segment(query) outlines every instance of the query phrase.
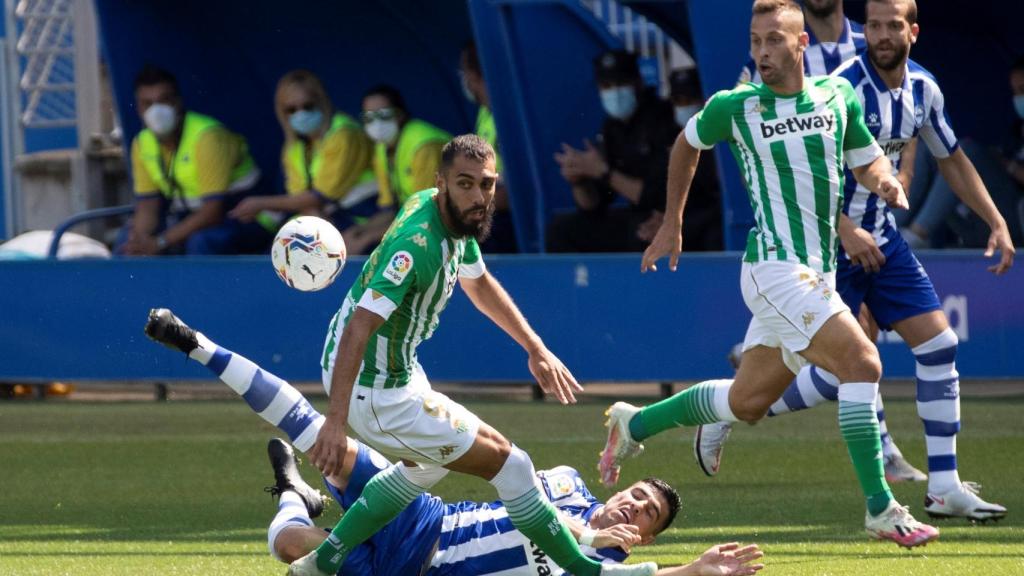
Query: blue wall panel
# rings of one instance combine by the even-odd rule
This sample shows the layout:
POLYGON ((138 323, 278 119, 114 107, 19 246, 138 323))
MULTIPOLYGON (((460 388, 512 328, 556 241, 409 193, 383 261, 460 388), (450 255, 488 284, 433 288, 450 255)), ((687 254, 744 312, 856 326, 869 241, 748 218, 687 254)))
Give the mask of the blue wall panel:
MULTIPOLYGON (((148 341, 141 332, 149 308, 167 306, 215 340, 288 379, 319 380, 318 364, 327 324, 358 271, 359 262, 351 262, 337 283, 322 293, 300 293, 282 285, 264 258, 206 259, 167 258, 150 260, 63 262, 0 262, 0 380, 208 378, 206 370, 148 341)), ((678 380, 727 376, 725 356, 732 345, 742 339, 749 316, 738 291, 738 255, 685 256, 677 272, 640 274, 637 256, 579 257, 566 256, 489 258, 489 265, 554 352, 562 357, 581 380, 678 380)), ((983 260, 973 253, 935 254, 920 258, 930 271, 962 341, 959 368, 964 377, 1024 377, 1024 360, 1019 342, 1024 341, 1024 277, 1018 269, 999 279, 985 273, 983 260)), ((483 317, 458 290, 435 337, 421 347, 421 362, 433 379, 467 381, 529 381, 524 352, 483 317)), ((887 376, 913 376, 913 359, 902 344, 887 341, 880 344, 887 376)))

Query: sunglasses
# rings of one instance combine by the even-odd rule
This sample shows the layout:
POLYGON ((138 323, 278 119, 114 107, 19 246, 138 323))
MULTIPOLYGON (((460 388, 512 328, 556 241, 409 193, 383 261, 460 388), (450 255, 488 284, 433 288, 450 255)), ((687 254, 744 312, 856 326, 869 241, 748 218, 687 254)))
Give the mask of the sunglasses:
POLYGON ((362 113, 361 116, 363 123, 370 123, 379 120, 389 120, 394 119, 397 115, 397 110, 393 108, 381 108, 374 111, 367 111, 362 113))
POLYGON ((296 106, 289 106, 284 108, 285 115, 290 115, 300 110, 305 111, 312 111, 318 108, 314 102, 309 102, 296 106))

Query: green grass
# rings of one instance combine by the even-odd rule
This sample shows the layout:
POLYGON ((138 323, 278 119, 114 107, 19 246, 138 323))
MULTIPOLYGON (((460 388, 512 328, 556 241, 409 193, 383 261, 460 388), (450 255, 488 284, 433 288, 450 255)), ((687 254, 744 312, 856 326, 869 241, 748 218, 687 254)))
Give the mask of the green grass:
MULTIPOLYGON (((151 404, 1 403, 0 413, 0 575, 197 574, 282 574, 285 568, 267 555, 265 529, 276 507, 262 489, 271 479, 265 456, 265 442, 275 432, 239 401, 151 404)), ((963 405, 964 430, 959 440, 962 477, 984 483, 984 495, 1011 508, 1007 521, 978 527, 962 521, 943 521, 940 542, 909 552, 891 544, 868 541, 862 530, 863 505, 836 426, 834 409, 826 408, 734 430, 719 477, 705 478, 692 462, 689 431, 670 432, 648 442, 648 452, 623 471, 625 483, 649 475, 661 476, 680 489, 685 507, 673 526, 652 546, 639 549, 633 558, 668 564, 686 562, 713 543, 734 540, 759 543, 766 551, 767 574, 820 575, 898 574, 908 576, 1024 574, 1024 496, 1020 484, 1024 473, 1024 399, 968 400, 963 405)), ((594 465, 603 442, 601 403, 564 408, 552 404, 472 403, 468 406, 531 453, 538 468, 567 463, 580 469, 598 498, 610 495, 598 485, 594 465)), ((912 401, 887 401, 890 428, 911 461, 923 466, 923 439, 912 401)), ((449 499, 493 499, 493 489, 481 480, 450 475, 435 492, 449 499)), ((924 485, 896 485, 896 496, 920 513, 924 485)), ((339 509, 332 505, 321 524, 335 521, 339 509)))

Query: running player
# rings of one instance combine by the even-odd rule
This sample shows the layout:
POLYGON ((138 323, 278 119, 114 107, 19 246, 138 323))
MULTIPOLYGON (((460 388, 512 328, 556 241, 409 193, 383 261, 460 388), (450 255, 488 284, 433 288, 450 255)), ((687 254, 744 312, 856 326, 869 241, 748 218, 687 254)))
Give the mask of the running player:
MULTIPOLYGON (((496 279, 488 273, 477 243, 487 236, 494 207, 495 155, 490 145, 475 135, 461 135, 444 146, 436 188, 415 193, 404 205, 378 247, 371 255, 330 325, 322 357, 323 381, 329 395, 329 411, 315 437, 309 452, 311 462, 328 477, 341 473, 347 451, 347 425, 371 446, 402 460, 371 479, 360 497, 318 549, 293 563, 288 573, 297 576, 334 575, 350 552, 387 524, 420 495, 452 470, 482 477, 495 486, 513 524, 570 574, 589 576, 601 574, 654 574, 655 563, 603 566, 582 554, 570 531, 559 522, 556 512, 535 486, 533 465, 527 454, 458 403, 432 390, 415 353, 419 344, 431 336, 458 281, 473 304, 520 344, 527 351, 529 368, 543 390, 554 394, 564 403, 575 402, 574 391, 582 390, 566 367, 545 346, 496 279)), ((257 412, 269 411, 277 419, 290 404, 276 405, 271 401, 287 383, 269 376, 250 362, 222 350, 199 333, 174 345, 219 374, 238 378, 232 387, 255 398, 250 403, 257 412)), ((155 311, 146 330, 157 339, 191 330, 167 311, 155 311)))
POLYGON ((697 116, 691 119, 672 149, 669 171, 669 203, 665 221, 643 257, 641 271, 656 270, 656 261, 668 254, 670 269, 675 270, 682 247, 682 212, 699 154, 719 142, 729 142, 743 173, 757 224, 750 232, 741 272, 741 291, 753 317, 745 338, 743 358, 734 380, 706 381, 642 410, 620 402, 609 408, 609 437, 599 465, 605 484, 617 482, 621 460, 641 452, 643 439, 671 428, 725 421, 757 421, 765 415, 806 361, 825 367, 839 378, 839 425, 867 503, 866 528, 873 535, 910 548, 937 538, 937 529, 918 522, 894 498, 884 478, 875 402, 881 369, 877 351, 835 291, 838 216, 841 210, 844 159, 859 182, 894 207, 906 208, 906 196, 888 161, 864 124, 861 106, 849 82, 839 77, 803 77, 803 54, 808 42, 800 6, 789 0, 755 0, 751 25, 751 52, 765 84, 749 84, 715 94, 697 116))
MULTIPOLYGON (((374 576, 398 576, 422 574, 426 576, 515 576, 560 575, 564 573, 548 557, 512 526, 502 502, 446 502, 425 492, 383 529, 350 553, 339 574, 374 576)), ((559 466, 536 474, 545 497, 556 507, 563 522, 583 541, 581 548, 592 559, 611 564, 625 561, 633 547, 653 543, 657 534, 670 526, 680 507, 680 496, 670 485, 654 477, 637 482, 602 503, 591 494, 579 473, 569 466, 559 466)), ((267 447, 277 483, 267 490, 280 497, 278 510, 268 530, 268 543, 272 556, 287 563, 315 549, 323 539, 323 531, 315 527, 312 518, 320 514, 323 505, 320 494, 301 479, 291 447, 280 439, 272 439, 267 447)), ((380 453, 354 439, 349 439, 343 473, 325 485, 343 511, 356 501, 370 478, 384 471, 390 464, 380 453)), ((755 544, 744 547, 732 543, 715 546, 686 566, 659 569, 658 576, 713 574, 720 576, 738 576, 754 574, 764 566, 754 563, 763 555, 755 544)))
MULTIPOLYGON (((978 521, 1003 518, 1006 508, 980 499, 977 484, 959 480, 956 453, 956 435, 960 429, 959 384, 955 363, 958 341, 947 320, 929 277, 900 234, 889 208, 868 190, 852 181, 848 172, 839 232, 842 240, 837 279, 838 290, 845 303, 855 311, 867 303, 882 330, 896 330, 916 357, 918 412, 924 424, 929 472, 925 511, 935 518, 962 517, 978 521)), ((960 148, 946 114, 943 95, 933 75, 907 56, 919 33, 916 0, 869 0, 866 6, 868 52, 846 63, 834 73, 851 82, 864 108, 866 124, 898 170, 902 148, 917 135, 936 158, 939 169, 959 197, 991 226, 987 257, 1000 250, 1002 259, 989 270, 1000 275, 1013 265, 1014 250, 1006 224, 969 159, 960 148)), ((775 415, 806 409, 837 397, 835 376, 808 365, 769 411, 775 415)), ((705 471, 718 469, 729 422, 700 427, 696 454, 705 471)))

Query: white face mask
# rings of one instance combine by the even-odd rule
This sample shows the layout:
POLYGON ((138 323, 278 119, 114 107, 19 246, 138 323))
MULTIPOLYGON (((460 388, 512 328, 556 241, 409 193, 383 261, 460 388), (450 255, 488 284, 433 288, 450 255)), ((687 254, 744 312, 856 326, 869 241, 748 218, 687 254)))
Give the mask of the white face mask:
POLYGON ((393 143, 397 137, 399 132, 399 126, 397 120, 382 120, 378 119, 365 124, 365 130, 367 134, 373 141, 389 145, 393 143))
POLYGON ((1013 100, 1015 109, 1020 119, 1024 119, 1024 94, 1019 95, 1015 95, 1013 100))
POLYGON ((631 117, 637 106, 637 99, 634 87, 630 85, 626 85, 600 90, 599 93, 601 102, 604 109, 607 114, 612 117, 624 121, 631 117))
POLYGON ((143 116, 144 123, 156 136, 161 137, 168 135, 176 128, 178 119, 177 116, 177 110, 171 105, 161 103, 151 104, 143 116))
POLYGON ((674 106, 674 112, 675 120, 678 126, 684 129, 687 123, 700 109, 700 105, 688 105, 686 106, 674 106))

